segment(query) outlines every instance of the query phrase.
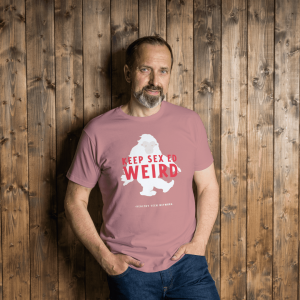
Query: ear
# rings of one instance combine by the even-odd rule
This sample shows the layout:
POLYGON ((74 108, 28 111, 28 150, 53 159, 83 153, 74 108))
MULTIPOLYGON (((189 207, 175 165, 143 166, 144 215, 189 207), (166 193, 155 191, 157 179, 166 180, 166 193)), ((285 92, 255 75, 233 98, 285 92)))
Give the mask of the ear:
POLYGON ((130 83, 131 81, 131 73, 129 68, 127 64, 125 64, 124 67, 124 73, 126 82, 130 83))

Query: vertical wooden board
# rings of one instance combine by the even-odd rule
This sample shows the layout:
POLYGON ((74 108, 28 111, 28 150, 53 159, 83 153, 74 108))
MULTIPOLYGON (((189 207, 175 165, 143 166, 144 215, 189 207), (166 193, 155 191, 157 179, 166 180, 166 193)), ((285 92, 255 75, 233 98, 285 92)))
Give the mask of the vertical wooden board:
MULTIPOLYGON (((111 108, 111 45, 110 22, 110 0, 98 1, 83 1, 83 36, 84 70, 84 124, 88 123, 90 119, 106 112, 111 108)), ((108 298, 109 292, 108 285, 106 282, 106 273, 88 250, 86 248, 86 299, 97 299, 108 298)), ((92 191, 89 198, 88 210, 99 234, 103 220, 102 216, 103 200, 98 185, 92 191)))
POLYGON ((8 1, 2 1, 0 8, 0 74, 1 82, 0 89, 1 109, 0 132, 0 146, 1 202, 1 215, 2 219, 0 257, 1 270, 0 275, 0 299, 30 299, 30 259, 29 236, 29 214, 28 191, 28 161, 27 138, 27 108, 26 85, 26 60, 25 27, 25 1, 19 0, 12 4, 8 1))
POLYGON ((273 206, 273 107, 274 103, 273 99, 274 45, 274 0, 264 0, 260 1, 250 0, 248 2, 248 112, 247 116, 248 120, 247 128, 248 138, 247 191, 247 299, 272 299, 272 234, 273 226, 272 222, 273 206))
POLYGON ((111 98, 111 51, 110 18, 110 0, 100 1, 101 2, 95 0, 91 1, 84 0, 83 11, 83 38, 84 60, 84 123, 87 124, 89 120, 111 109, 111 98))
POLYGON ((160 0, 139 0, 139 37, 150 36, 159 36, 166 40, 166 1, 160 0))
POLYGON ((68 180, 65 176, 72 162, 83 125, 83 73, 82 40, 82 0, 68 1, 55 0, 55 52, 56 74, 56 96, 57 152, 57 185, 58 229, 58 253, 59 299, 85 299, 85 268, 84 255, 85 251, 84 247, 75 236, 72 231, 65 216, 64 207, 64 199, 68 180))
POLYGON ((138 38, 138 0, 129 0, 123 1, 111 0, 111 17, 112 61, 112 109, 126 103, 130 100, 130 85, 125 80, 124 76, 125 54, 126 49, 132 42, 138 38))
POLYGON ((56 133, 55 110, 55 64, 54 41, 54 1, 48 1, 28 0, 26 4, 26 31, 27 53, 27 68, 28 116, 28 142, 29 164, 29 189, 30 211, 30 239, 31 261, 31 299, 58 299, 57 254, 57 232, 56 181, 56 133))
MULTIPOLYGON (((217 142, 220 135, 220 120, 221 114, 220 110, 221 104, 221 44, 221 0, 212 0, 208 1, 202 0, 194 0, 194 34, 193 38, 194 44, 193 50, 194 54, 194 109, 200 116, 205 126, 209 141, 209 145, 214 157, 214 164, 218 181, 220 185, 220 144, 217 142)), ((207 246, 206 255, 210 272, 216 283, 220 295, 220 215, 219 213, 213 229, 207 246)))
POLYGON ((299 63, 300 57, 300 2, 297 0, 284 2, 276 0, 275 5, 275 103, 274 130, 274 218, 273 273, 273 300, 290 299, 297 299, 298 269, 298 192, 299 176, 298 172, 299 160, 299 77, 300 67, 299 63))
POLYGON ((246 291, 247 287, 246 276, 246 207, 247 203, 246 192, 247 184, 246 180, 247 154, 247 125, 246 121, 247 107, 247 0, 226 0, 222 2, 222 118, 221 141, 222 155, 221 198, 221 287, 221 299, 246 299, 246 291))
POLYGON ((171 47, 173 52, 173 56, 174 60, 171 75, 170 83, 167 96, 168 101, 187 108, 193 110, 193 0, 169 0, 167 4, 167 40, 171 47))

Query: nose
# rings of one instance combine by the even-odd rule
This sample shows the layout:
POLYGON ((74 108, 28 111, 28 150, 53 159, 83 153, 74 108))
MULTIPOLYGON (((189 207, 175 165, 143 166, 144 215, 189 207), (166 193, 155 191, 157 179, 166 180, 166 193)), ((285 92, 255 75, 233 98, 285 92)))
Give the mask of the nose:
POLYGON ((159 85, 158 76, 152 69, 152 72, 150 73, 149 84, 152 85, 157 86, 159 85))

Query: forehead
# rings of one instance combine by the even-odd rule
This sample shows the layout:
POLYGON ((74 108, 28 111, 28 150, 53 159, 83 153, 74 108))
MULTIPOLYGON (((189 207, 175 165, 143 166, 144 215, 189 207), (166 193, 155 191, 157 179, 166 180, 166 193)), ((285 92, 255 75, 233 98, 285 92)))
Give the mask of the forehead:
POLYGON ((143 43, 145 44, 140 45, 137 52, 136 53, 136 62, 137 66, 144 64, 150 65, 153 64, 158 64, 162 66, 163 67, 171 67, 171 54, 167 46, 163 45, 154 45, 143 43))

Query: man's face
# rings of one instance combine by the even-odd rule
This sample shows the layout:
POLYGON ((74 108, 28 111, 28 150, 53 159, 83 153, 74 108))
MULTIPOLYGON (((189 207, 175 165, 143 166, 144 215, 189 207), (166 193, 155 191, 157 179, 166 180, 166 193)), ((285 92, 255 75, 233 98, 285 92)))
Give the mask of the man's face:
POLYGON ((170 79, 171 63, 171 54, 169 50, 166 46, 145 44, 140 46, 137 52, 136 60, 130 72, 128 67, 126 64, 124 68, 126 81, 131 83, 131 97, 134 97, 139 103, 148 108, 153 108, 160 104, 163 99, 164 99, 168 89, 170 79))

